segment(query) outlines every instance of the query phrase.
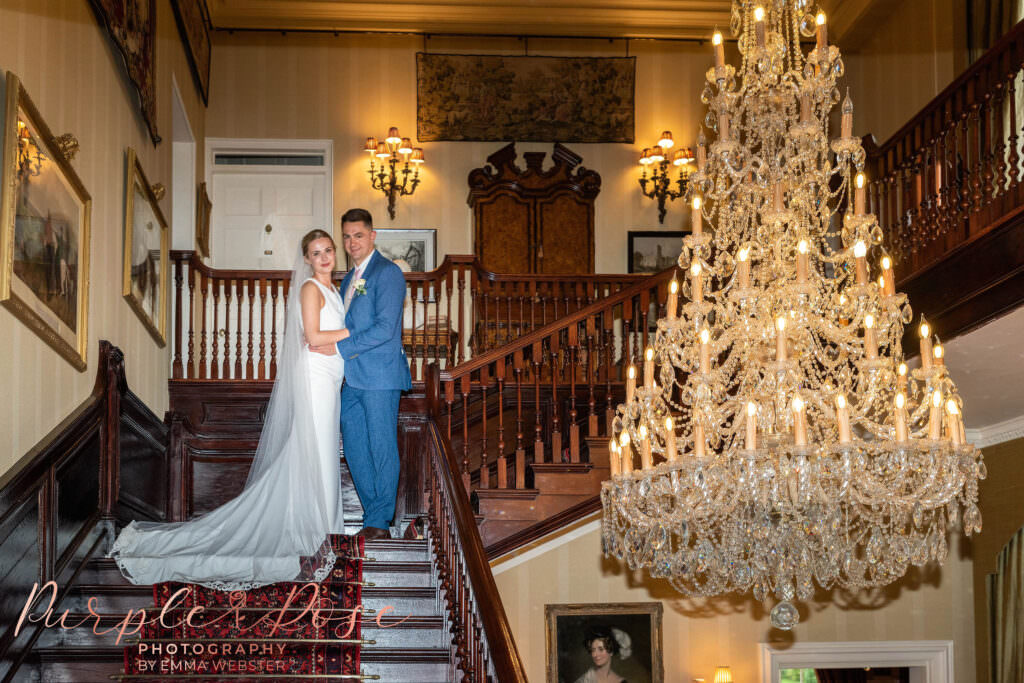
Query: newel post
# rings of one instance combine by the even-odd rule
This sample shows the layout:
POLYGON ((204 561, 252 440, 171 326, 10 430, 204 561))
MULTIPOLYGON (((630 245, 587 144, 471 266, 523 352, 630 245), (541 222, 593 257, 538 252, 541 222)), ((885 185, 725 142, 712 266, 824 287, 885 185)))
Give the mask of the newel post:
POLYGON ((436 361, 428 364, 425 371, 425 396, 429 414, 437 420, 441 414, 440 381, 440 367, 436 361))
POLYGON ((100 395, 103 407, 102 428, 102 453, 100 475, 100 507, 103 518, 108 520, 113 519, 119 493, 120 433, 120 403, 121 395, 126 389, 123 352, 106 340, 101 340, 98 359, 97 379, 94 393, 100 395))

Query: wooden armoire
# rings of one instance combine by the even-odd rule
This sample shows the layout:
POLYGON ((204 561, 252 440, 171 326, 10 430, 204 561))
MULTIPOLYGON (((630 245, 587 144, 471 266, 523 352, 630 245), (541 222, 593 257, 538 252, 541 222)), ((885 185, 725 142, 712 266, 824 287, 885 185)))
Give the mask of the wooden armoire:
POLYGON ((488 166, 472 170, 468 177, 470 189, 468 201, 473 210, 474 251, 486 269, 499 273, 593 273, 595 254, 594 223, 594 201, 600 190, 601 179, 598 173, 580 166, 582 158, 557 142, 552 153, 553 166, 544 172, 543 165, 546 154, 542 152, 525 152, 526 170, 520 169, 516 164, 515 142, 487 157, 488 166))

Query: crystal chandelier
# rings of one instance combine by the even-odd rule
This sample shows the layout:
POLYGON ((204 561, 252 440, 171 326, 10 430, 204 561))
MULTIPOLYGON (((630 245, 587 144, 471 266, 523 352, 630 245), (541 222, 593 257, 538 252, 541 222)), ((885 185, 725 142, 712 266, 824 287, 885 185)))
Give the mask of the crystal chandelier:
POLYGON ((778 628, 791 629, 800 617, 791 599, 811 599, 815 585, 856 589, 890 584, 915 565, 946 559, 948 528, 961 522, 967 535, 981 530, 976 488, 986 472, 980 451, 966 442, 959 395, 925 321, 920 322, 922 367, 908 371, 900 340, 912 314, 905 295, 895 292, 891 259, 885 254, 877 218, 865 211, 864 151, 852 132, 852 103, 843 101, 840 137, 828 139, 829 112, 841 99, 836 83, 845 70, 838 49, 828 44, 825 18, 806 0, 733 0, 732 30, 739 38, 740 66, 725 63, 720 34, 713 39, 715 66, 708 70, 702 101, 710 106, 704 126, 717 137, 709 146, 702 130, 686 199, 692 208, 692 233, 684 238, 678 265, 687 273, 682 284, 672 281, 652 347, 646 348, 641 385, 634 367, 628 368, 626 402, 618 407, 612 428, 611 479, 602 485, 604 552, 669 582, 689 597, 751 591, 757 600, 777 599, 770 621, 778 628), (816 46, 803 55, 799 37, 816 35, 816 46))

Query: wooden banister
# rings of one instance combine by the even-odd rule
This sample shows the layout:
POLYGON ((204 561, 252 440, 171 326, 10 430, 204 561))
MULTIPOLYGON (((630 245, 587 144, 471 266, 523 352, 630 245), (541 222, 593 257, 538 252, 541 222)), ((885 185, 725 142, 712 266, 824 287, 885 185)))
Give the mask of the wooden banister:
MULTIPOLYGON (((560 275, 492 273, 472 255, 448 255, 434 271, 405 274, 407 293, 403 314, 403 342, 414 380, 422 380, 426 364, 436 361, 445 366, 454 365, 637 282, 646 279, 648 275, 560 275)), ((290 271, 215 269, 203 263, 193 251, 171 251, 174 291, 170 302, 173 307, 172 379, 271 379, 275 376, 278 332, 284 319, 290 271)), ((332 278, 339 285, 347 272, 336 271, 332 278)))
POLYGON ((945 337, 960 333, 1018 305, 1024 298, 1024 243, 1019 234, 1024 225, 1020 209, 1024 202, 1022 151, 1024 112, 1020 111, 1018 79, 1024 69, 1024 22, 1018 24, 884 143, 876 146, 870 136, 865 142, 869 195, 886 240, 886 246, 895 258, 897 287, 907 293, 916 311, 926 314, 936 332, 945 337))
MULTIPOLYGON (((428 423, 428 450, 430 461, 428 469, 430 507, 428 518, 432 545, 439 571, 450 617, 457 651, 460 655, 459 668, 465 680, 482 683, 491 680, 501 683, 525 683, 527 678, 483 545, 469 498, 457 473, 459 468, 450 444, 434 419, 428 423), (460 584, 469 590, 459 590, 460 584)), ((438 407, 439 368, 437 364, 429 364, 426 373, 427 396, 433 413, 438 407)))

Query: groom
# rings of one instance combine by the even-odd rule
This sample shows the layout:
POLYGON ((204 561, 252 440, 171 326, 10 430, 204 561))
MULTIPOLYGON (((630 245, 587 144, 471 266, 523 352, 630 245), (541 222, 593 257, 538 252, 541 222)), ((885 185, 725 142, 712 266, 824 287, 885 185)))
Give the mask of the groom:
POLYGON ((401 391, 411 389, 411 376, 402 345, 402 324, 406 285, 401 269, 374 249, 376 236, 370 212, 359 208, 348 210, 341 218, 343 245, 353 264, 340 289, 346 308, 345 325, 351 336, 337 343, 338 352, 345 359, 345 379, 341 399, 341 424, 345 457, 364 511, 362 533, 367 539, 390 538, 389 525, 394 516, 400 465, 397 441, 397 421, 401 391))

